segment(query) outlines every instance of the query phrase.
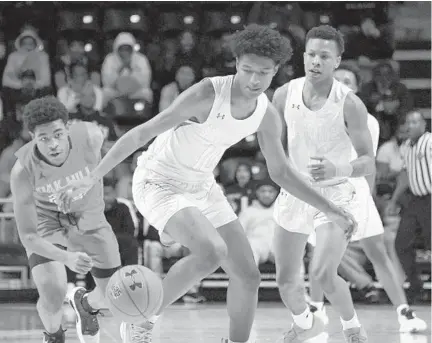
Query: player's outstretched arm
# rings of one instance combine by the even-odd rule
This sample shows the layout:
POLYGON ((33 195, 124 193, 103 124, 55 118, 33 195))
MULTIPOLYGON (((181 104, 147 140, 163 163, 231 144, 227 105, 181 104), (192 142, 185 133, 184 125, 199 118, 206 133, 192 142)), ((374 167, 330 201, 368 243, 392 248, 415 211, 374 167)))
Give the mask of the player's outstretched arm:
POLYGON ((14 213, 18 231, 21 240, 26 249, 37 254, 56 261, 65 262, 67 253, 39 236, 37 232, 37 214, 33 194, 33 189, 29 179, 28 173, 22 166, 18 160, 11 171, 11 189, 13 197, 14 213))
POLYGON ((330 216, 338 224, 343 228, 348 230, 346 234, 351 235, 354 228, 354 221, 351 215, 345 213, 325 198, 306 183, 301 175, 289 164, 289 160, 286 156, 280 139, 281 135, 281 119, 279 114, 273 105, 269 104, 267 112, 258 130, 258 139, 261 150, 266 160, 270 176, 280 187, 296 197, 330 216))
POLYGON ((205 79, 199 83, 192 86, 179 95, 169 107, 147 122, 138 126, 124 134, 114 145, 108 152, 93 172, 92 176, 95 180, 99 180, 117 165, 134 152, 146 144, 155 137, 193 117, 198 116, 202 113, 209 113, 214 100, 214 89, 210 79, 205 79))
POLYGON ((22 166, 18 160, 14 166, 11 173, 11 189, 13 197, 14 214, 20 239, 27 250, 54 261, 60 262, 68 266, 70 269, 79 273, 86 273, 91 269, 92 265, 91 259, 87 254, 78 252, 68 252, 59 248, 37 234, 37 228, 38 222, 36 208, 33 195, 33 188, 30 182, 28 173, 22 166))
POLYGON ((348 134, 355 150, 357 152, 358 158, 352 161, 351 162, 352 171, 350 175, 345 175, 352 177, 362 177, 375 174, 376 172, 375 157, 373 143, 370 131, 367 124, 368 117, 368 113, 366 108, 362 101, 354 93, 349 93, 346 98, 344 106, 344 117, 346 122, 348 134))

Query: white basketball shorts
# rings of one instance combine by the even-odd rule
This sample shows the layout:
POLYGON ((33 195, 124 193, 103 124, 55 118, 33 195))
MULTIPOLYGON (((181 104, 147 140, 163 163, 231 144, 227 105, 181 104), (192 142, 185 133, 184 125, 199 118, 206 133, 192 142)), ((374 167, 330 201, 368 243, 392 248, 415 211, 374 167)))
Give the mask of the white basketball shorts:
MULTIPOLYGON (((310 235, 318 227, 324 224, 331 222, 326 215, 310 205, 302 201, 282 189, 275 203, 274 217, 277 224, 288 231, 310 235)), ((316 190, 336 205, 353 214, 359 225, 357 234, 361 236, 365 233, 363 231, 368 218, 368 203, 371 199, 369 190, 362 187, 356 188, 350 179, 339 184, 320 188, 316 186, 316 190)))
POLYGON ((188 207, 197 207, 216 229, 237 219, 237 216, 230 205, 221 188, 212 177, 204 182, 184 182, 163 176, 145 168, 141 167, 136 169, 133 178, 132 191, 135 204, 140 212, 148 222, 158 230, 161 235, 167 223, 172 216, 181 210, 188 207))

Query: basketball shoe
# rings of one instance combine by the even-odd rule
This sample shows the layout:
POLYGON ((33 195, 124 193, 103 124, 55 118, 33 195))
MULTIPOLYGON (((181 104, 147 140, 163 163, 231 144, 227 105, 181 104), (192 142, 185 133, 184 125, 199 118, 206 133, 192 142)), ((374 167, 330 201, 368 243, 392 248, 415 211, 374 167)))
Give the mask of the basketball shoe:
POLYGON ((328 325, 329 321, 329 319, 326 313, 326 310, 324 305, 320 308, 318 308, 315 306, 311 304, 309 304, 309 306, 311 313, 313 313, 317 316, 321 318, 324 324, 324 325, 328 325))
POLYGON ((367 335, 363 327, 356 327, 358 328, 353 328, 342 331, 344 332, 344 336, 347 343, 367 343, 368 341, 367 335))
POLYGON ((319 316, 314 313, 311 313, 313 317, 313 323, 311 329, 303 329, 294 323, 293 323, 291 328, 288 332, 284 333, 283 337, 276 342, 278 343, 297 343, 305 341, 315 337, 319 335, 324 332, 325 326, 324 322, 319 316))
POLYGON ((154 325, 153 323, 147 321, 145 324, 139 325, 131 324, 124 322, 121 323, 120 328, 120 335, 123 343, 152 343, 152 332, 154 325))
POLYGON ((426 322, 421 319, 417 317, 413 310, 408 307, 409 308, 406 308, 402 309, 398 315, 398 319, 400 326, 400 330, 398 330, 402 333, 409 333, 425 331, 427 329, 427 325, 426 322))
POLYGON ((97 317, 98 312, 91 312, 87 311, 83 306, 82 302, 83 298, 86 293, 86 289, 82 287, 75 287, 69 294, 69 302, 76 314, 76 327, 77 333, 80 343, 100 343, 100 332, 99 325, 97 317))
POLYGON ((60 327, 59 331, 57 333, 51 334, 44 332, 44 336, 43 341, 42 343, 65 343, 65 331, 67 330, 64 330, 60 327))

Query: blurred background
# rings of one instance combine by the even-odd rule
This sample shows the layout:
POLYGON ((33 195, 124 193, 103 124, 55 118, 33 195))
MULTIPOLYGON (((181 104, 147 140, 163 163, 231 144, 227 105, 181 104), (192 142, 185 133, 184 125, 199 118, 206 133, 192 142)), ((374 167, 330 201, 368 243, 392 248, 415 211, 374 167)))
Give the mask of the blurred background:
MULTIPOLYGON (((303 76, 303 55, 306 32, 315 25, 328 24, 337 27, 344 35, 346 43, 345 62, 358 70, 359 96, 380 123, 380 145, 377 161, 378 174, 375 200, 382 214, 388 251, 398 264, 394 243, 400 219, 397 215, 389 216, 383 211, 394 190, 397 176, 402 167, 400 147, 406 138, 405 115, 413 110, 422 112, 430 132, 431 104, 431 2, 408 2, 200 2, 27 2, 0 2, 0 74, 2 78, 0 89, 0 302, 36 301, 37 295, 28 272, 26 255, 17 235, 10 198, 9 175, 15 160, 14 153, 30 139, 21 117, 23 107, 32 99, 49 94, 57 96, 70 112, 71 120, 97 122, 106 134, 105 151, 127 130, 148 120, 165 108, 184 90, 205 77, 235 73, 235 60, 227 44, 230 34, 250 23, 267 25, 278 30, 290 40, 294 50, 293 58, 280 68, 267 94, 270 100, 275 89, 292 79, 303 76)), ((252 243, 270 241, 274 224, 268 214, 279 191, 268 179, 266 165, 258 146, 256 136, 252 135, 228 150, 214 173, 240 218, 252 243)), ((181 245, 163 246, 155 229, 151 227, 135 208, 131 193, 131 177, 136 165, 137 152, 108 175, 105 181, 106 215, 118 238, 124 264, 143 264, 163 275, 176 260, 189 253, 181 245)), ((190 291, 181 301, 194 303, 223 300, 228 282, 225 274, 220 269, 190 291)), ((351 285, 355 300, 365 302, 388 302, 376 280, 371 265, 358 246, 353 245, 355 261, 364 268, 370 281, 367 285, 351 285)), ((422 236, 414 226, 411 233, 424 291, 420 301, 429 301, 431 275, 430 271, 431 255, 422 236)), ((279 300, 271 251, 261 255, 257 247, 256 258, 263 275, 260 293, 260 300, 279 300)), ((91 276, 69 274, 70 285, 84 284, 92 288, 91 276)), ((310 253, 305 251, 305 281, 310 253)))

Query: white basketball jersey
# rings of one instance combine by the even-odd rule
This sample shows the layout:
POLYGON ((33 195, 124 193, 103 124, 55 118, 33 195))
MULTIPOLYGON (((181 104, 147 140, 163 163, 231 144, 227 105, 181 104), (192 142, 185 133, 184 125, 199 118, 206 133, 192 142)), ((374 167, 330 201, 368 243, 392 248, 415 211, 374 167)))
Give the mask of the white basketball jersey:
POLYGON ((197 182, 213 177, 213 171, 227 149, 241 140, 257 131, 266 112, 269 98, 263 93, 258 97, 256 109, 248 118, 241 120, 235 119, 231 113, 231 91, 234 75, 227 76, 210 78, 215 91, 215 97, 213 105, 207 120, 203 123, 188 121, 158 136, 148 149, 138 160, 138 168, 142 166, 167 177, 188 182, 197 182))
MULTIPOLYGON (((340 165, 350 163, 352 154, 352 146, 351 141, 347 133, 344 118, 344 105, 347 94, 351 92, 349 88, 336 80, 333 80, 332 88, 326 102, 320 110, 312 111, 306 107, 303 101, 303 90, 305 81, 304 77, 291 80, 288 87, 284 116, 287 126, 289 158, 298 171, 310 179, 310 175, 307 166, 315 162, 309 157, 324 157, 331 161, 334 165, 340 165)), ((315 185, 322 186, 327 186, 341 182, 344 178, 332 178, 334 179, 324 181, 316 182, 315 185)))

